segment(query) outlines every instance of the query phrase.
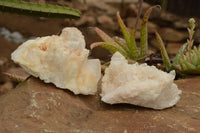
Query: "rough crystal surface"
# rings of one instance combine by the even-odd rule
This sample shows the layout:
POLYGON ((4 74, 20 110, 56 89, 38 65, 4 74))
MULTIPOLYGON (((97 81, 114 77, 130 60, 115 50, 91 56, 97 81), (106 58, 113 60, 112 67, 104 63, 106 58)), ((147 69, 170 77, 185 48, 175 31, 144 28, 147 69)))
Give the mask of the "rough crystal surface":
POLYGON ((88 59, 89 50, 85 49, 85 42, 84 37, 80 31, 76 28, 72 27, 70 28, 64 28, 60 36, 55 35, 43 37, 39 37, 34 40, 27 41, 20 46, 12 53, 11 57, 14 62, 18 64, 26 70, 30 74, 43 80, 47 83, 52 82, 58 87, 64 89, 68 89, 77 94, 94 94, 97 90, 97 85, 99 78, 100 80, 101 72, 100 61, 97 59, 88 59))
POLYGON ((173 83, 175 76, 175 72, 173 71, 169 73, 164 72, 160 70, 153 66, 149 66, 145 64, 140 65, 136 63, 134 64, 128 64, 127 60, 118 52, 113 55, 110 65, 105 71, 105 74, 102 80, 102 87, 101 100, 107 103, 112 104, 123 103, 127 103, 145 107, 156 109, 162 109, 170 107, 176 104, 180 98, 179 94, 181 94, 181 90, 178 89, 176 84, 173 83))

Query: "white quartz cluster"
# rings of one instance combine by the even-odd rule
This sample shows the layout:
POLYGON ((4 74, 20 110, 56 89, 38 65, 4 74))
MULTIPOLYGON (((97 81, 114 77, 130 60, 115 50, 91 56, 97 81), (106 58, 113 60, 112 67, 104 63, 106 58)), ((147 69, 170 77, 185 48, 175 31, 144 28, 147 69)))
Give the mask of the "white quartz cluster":
MULTIPOLYGON (((11 57, 13 61, 22 67, 30 74, 43 80, 47 83, 51 82, 60 88, 70 90, 76 94, 95 94, 97 91, 97 84, 101 76, 101 67, 99 59, 88 59, 89 50, 85 49, 85 42, 84 37, 78 28, 64 28, 60 36, 56 35, 42 37, 27 41, 20 46, 12 53, 11 57)), ((116 52, 111 59, 110 66, 105 70, 105 74, 102 79, 102 85, 101 100, 110 104, 123 103, 127 103, 150 108, 157 109, 162 109, 170 107, 176 104, 180 98, 181 92, 173 82, 175 77, 175 73, 174 71, 167 73, 157 69, 156 67, 143 64, 139 65, 138 63, 132 64, 128 64, 128 61, 120 53, 116 52)))
POLYGON ((153 66, 149 66, 145 64, 138 65, 137 63, 133 64, 128 64, 127 60, 123 57, 120 53, 116 52, 111 59, 110 66, 105 70, 105 74, 102 80, 102 87, 101 100, 107 103, 112 104, 123 103, 127 103, 145 107, 156 109, 162 109, 170 107, 176 104, 180 98, 179 95, 182 91, 178 89, 176 84, 173 83, 175 76, 175 72, 173 71, 169 73, 164 72, 160 70, 153 66))
POLYGON ((11 57, 14 62, 18 64, 26 70, 30 74, 43 80, 47 83, 51 82, 60 88, 64 89, 68 89, 77 94, 95 94, 97 90, 97 83, 100 78, 101 74, 101 70, 100 61, 97 59, 88 59, 89 50, 85 49, 85 42, 84 37, 80 31, 76 28, 64 28, 60 36, 55 35, 43 37, 32 40, 27 41, 20 46, 12 53, 11 57))

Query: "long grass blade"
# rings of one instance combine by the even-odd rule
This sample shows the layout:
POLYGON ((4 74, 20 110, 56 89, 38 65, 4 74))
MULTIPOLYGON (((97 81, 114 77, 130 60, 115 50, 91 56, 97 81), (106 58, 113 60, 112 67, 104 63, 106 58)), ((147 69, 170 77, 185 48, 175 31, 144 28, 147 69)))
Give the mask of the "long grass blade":
POLYGON ((100 47, 99 46, 108 50, 114 53, 118 51, 119 52, 126 58, 129 58, 128 54, 125 50, 124 52, 124 49, 118 46, 112 45, 113 44, 108 44, 105 42, 97 42, 90 45, 91 50, 92 49, 96 47, 100 47))
POLYGON ((121 30, 125 40, 129 48, 130 44, 130 34, 127 29, 127 28, 121 18, 119 14, 119 12, 117 12, 117 19, 121 30))
POLYGON ((94 31, 95 29, 95 31, 101 39, 107 43, 107 44, 118 45, 110 36, 100 29, 96 27, 95 27, 94 31))
POLYGON ((152 8, 149 8, 145 14, 142 21, 141 26, 140 35, 141 33, 140 42, 140 56, 142 57, 146 55, 147 54, 148 46, 148 39, 147 24, 148 20, 151 12, 152 12, 152 8))
POLYGON ((136 44, 135 37, 135 29, 134 29, 131 34, 130 38, 130 42, 131 48, 130 46, 131 54, 135 60, 136 57, 136 59, 139 58, 139 52, 136 44))
MULTIPOLYGON (((129 53, 126 48, 122 46, 115 42, 115 40, 113 39, 108 35, 100 29, 96 27, 95 30, 96 32, 100 37, 103 41, 105 41, 104 45, 101 46, 102 45, 97 45, 98 46, 99 46, 103 47, 107 49, 106 46, 109 45, 109 49, 111 47, 116 49, 117 47, 117 49, 121 51, 118 51, 123 54, 121 55, 126 55, 126 59, 127 57, 129 54, 129 53)), ((91 47, 96 46, 94 44, 90 46, 93 46, 91 47)))
POLYGON ((117 19, 121 30, 123 35, 126 42, 131 55, 133 58, 134 59, 138 57, 139 55, 135 40, 134 34, 129 35, 131 34, 128 32, 127 28, 121 18, 119 14, 119 12, 117 12, 117 19))
POLYGON ((156 38, 158 42, 160 49, 163 60, 163 62, 165 66, 167 71, 171 70, 171 65, 169 57, 166 50, 163 42, 159 34, 157 32, 155 33, 156 37, 156 38))
POLYGON ((129 50, 125 45, 121 43, 117 40, 114 39, 116 43, 126 51, 126 52, 130 54, 129 51, 129 50))

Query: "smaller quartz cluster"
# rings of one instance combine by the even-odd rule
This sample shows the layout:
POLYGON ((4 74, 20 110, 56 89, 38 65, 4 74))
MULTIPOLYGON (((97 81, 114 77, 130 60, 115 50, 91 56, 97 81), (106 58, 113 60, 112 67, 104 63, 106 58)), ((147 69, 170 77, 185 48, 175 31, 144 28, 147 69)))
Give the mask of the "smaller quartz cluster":
POLYGON ((156 109, 162 109, 166 108, 171 107, 177 103, 180 98, 179 94, 181 94, 181 90, 178 89, 176 84, 173 83, 175 76, 175 72, 173 71, 169 73, 164 72, 160 70, 153 66, 148 66, 147 64, 143 64, 139 65, 138 63, 132 64, 128 64, 128 61, 120 53, 116 52, 111 59, 110 66, 105 70, 105 74, 102 80, 102 87, 101 100, 107 103, 112 104, 123 103, 127 103, 140 106, 156 109))

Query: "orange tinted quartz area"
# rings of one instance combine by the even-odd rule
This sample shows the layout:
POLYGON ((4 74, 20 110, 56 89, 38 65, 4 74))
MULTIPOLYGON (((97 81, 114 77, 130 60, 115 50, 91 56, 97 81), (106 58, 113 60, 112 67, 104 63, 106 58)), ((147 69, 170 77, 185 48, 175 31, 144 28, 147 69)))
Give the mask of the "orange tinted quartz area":
MULTIPOLYGON (((64 46, 64 50, 65 52, 69 52, 70 54, 74 51, 70 50, 67 46, 64 46)), ((81 56, 81 53, 79 52, 78 51, 77 56, 81 56)))
POLYGON ((39 46, 40 50, 45 51, 47 50, 47 46, 45 42, 43 43, 39 46))
MULTIPOLYGON (((47 45, 45 41, 44 43, 42 43, 39 47, 40 50, 45 51, 47 50, 47 45)), ((64 51, 66 51, 67 53, 67 51, 71 53, 72 53, 72 50, 68 49, 65 45, 64 47, 64 51)), ((79 52, 78 51, 77 56, 81 56, 81 53, 79 52)), ((56 48, 53 49, 56 50, 56 48)))

